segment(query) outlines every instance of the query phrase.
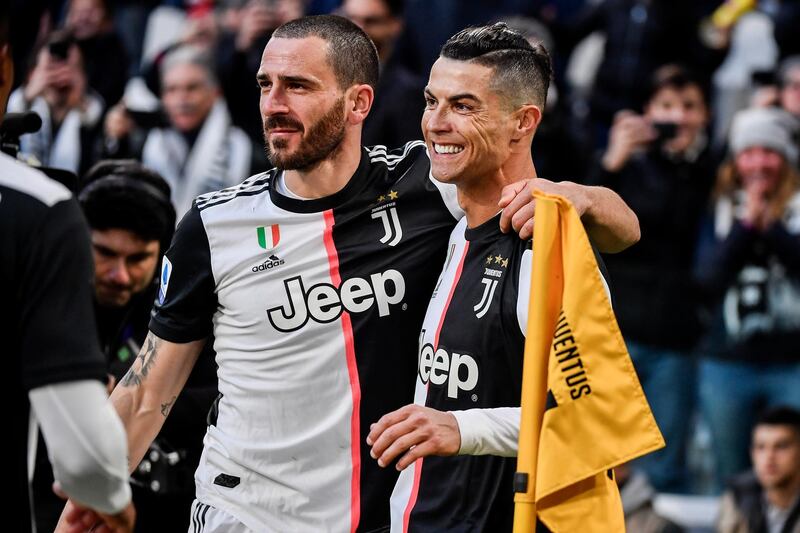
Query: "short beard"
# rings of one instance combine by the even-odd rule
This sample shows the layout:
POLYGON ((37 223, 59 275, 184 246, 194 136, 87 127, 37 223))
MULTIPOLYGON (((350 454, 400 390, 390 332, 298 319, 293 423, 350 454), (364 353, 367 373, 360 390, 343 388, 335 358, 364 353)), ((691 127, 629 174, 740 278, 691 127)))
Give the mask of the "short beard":
POLYGON ((344 96, 335 102, 330 109, 314 124, 310 128, 306 137, 301 139, 300 145, 294 153, 286 154, 280 154, 281 150, 286 148, 286 142, 282 139, 275 141, 271 150, 268 134, 268 130, 283 124, 280 119, 266 119, 264 126, 264 133, 265 145, 268 159, 273 166, 286 170, 303 170, 308 169, 337 153, 345 136, 344 111, 344 96))

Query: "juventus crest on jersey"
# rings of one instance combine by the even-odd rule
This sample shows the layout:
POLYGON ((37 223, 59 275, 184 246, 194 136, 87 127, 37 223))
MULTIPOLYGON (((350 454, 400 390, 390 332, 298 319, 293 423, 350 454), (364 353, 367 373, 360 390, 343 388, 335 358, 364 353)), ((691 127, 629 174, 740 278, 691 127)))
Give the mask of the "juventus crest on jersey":
POLYGON ((364 150, 358 170, 342 190, 324 199, 302 200, 278 193, 276 170, 250 178, 238 186, 200 197, 181 223, 164 263, 163 290, 150 328, 156 335, 178 343, 214 335, 221 398, 215 423, 208 428, 203 455, 196 475, 197 497, 202 503, 223 509, 255 531, 365 531, 389 525, 388 499, 397 476, 393 469, 379 469, 364 443, 371 423, 412 400, 417 361, 417 338, 436 277, 445 258, 447 239, 458 215, 454 191, 431 180, 424 144, 417 142, 393 152, 381 147, 364 150))

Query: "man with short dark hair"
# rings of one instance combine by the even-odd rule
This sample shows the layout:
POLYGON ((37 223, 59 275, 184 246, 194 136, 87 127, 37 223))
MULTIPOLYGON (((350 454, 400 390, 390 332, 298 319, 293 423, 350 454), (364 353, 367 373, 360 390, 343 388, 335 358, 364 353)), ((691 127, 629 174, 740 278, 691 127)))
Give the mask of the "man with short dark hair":
MULTIPOLYGON (((162 286, 144 349, 111 398, 128 427, 132 461, 137 461, 164 420, 158 406, 177 395, 208 336, 214 332, 220 395, 205 438, 205 450, 195 477, 197 490, 192 519, 206 531, 372 531, 389 525, 388 498, 397 476, 371 461, 364 443, 370 422, 412 400, 417 334, 436 281, 436 267, 445 260, 447 237, 460 214, 453 188, 430 179, 430 164, 423 143, 412 142, 397 150, 361 147, 362 124, 371 107, 379 65, 374 46, 358 27, 341 17, 320 16, 298 19, 277 29, 264 51, 258 78, 266 146, 276 169, 251 177, 238 186, 200 196, 181 222, 162 266, 162 286)), ((597 193, 586 221, 613 246, 629 242, 631 219, 625 217, 625 207, 590 189, 587 194, 597 193)), ((522 209, 518 226, 531 216, 522 209)))
MULTIPOLYGON (((175 225, 175 213, 169 199, 170 188, 159 175, 132 159, 99 162, 82 178, 78 198, 84 216, 88 222, 94 261, 94 309, 97 320, 97 338, 105 360, 105 370, 113 378, 111 386, 123 377, 138 352, 146 335, 150 311, 158 286, 155 274, 163 252, 169 244, 175 225)), ((53 531, 64 503, 52 495, 52 469, 44 449, 38 453, 33 485, 37 530, 53 531)), ((134 502, 139 512, 138 531, 147 531, 155 513, 150 488, 135 482, 132 487, 134 502)), ((164 506, 157 518, 164 527, 173 530, 174 516, 185 522, 191 498, 180 508, 179 501, 163 487, 161 494, 164 506)), ((194 436, 195 448, 200 448, 205 413, 201 410, 188 418, 198 419, 200 428, 180 442, 181 447, 194 436)), ((172 425, 186 426, 187 412, 170 419, 172 425)), ((214 397, 215 389, 207 394, 206 410, 214 397)), ((191 472, 184 484, 191 486, 191 472)), ((187 464, 184 458, 180 466, 187 464)))
POLYGON ((693 352, 703 332, 699 291, 692 282, 692 271, 702 218, 706 213, 719 159, 710 148, 706 131, 710 115, 701 80, 679 65, 665 65, 654 73, 642 113, 626 110, 617 115, 611 128, 609 146, 593 162, 587 183, 609 187, 621 195, 640 218, 643 238, 635 248, 608 257, 606 262, 615 290, 615 310, 631 357, 667 445, 663 449, 636 461, 658 492, 683 492, 688 490, 687 450, 691 425, 685 421, 695 409, 696 360, 693 352))
POLYGON ((800 410, 788 407, 777 407, 763 413, 754 427, 751 447, 752 471, 743 474, 734 479, 728 491, 723 495, 718 525, 719 533, 797 533, 800 529, 800 410))
MULTIPOLYGON (((506 186, 535 173, 530 146, 542 116, 551 74, 550 56, 541 44, 532 44, 502 23, 492 25, 463 30, 447 41, 431 71, 422 126, 431 159, 431 173, 436 180, 457 186, 459 204, 466 214, 450 235, 449 253, 427 311, 420 335, 415 403, 386 415, 373 427, 367 441, 380 466, 385 467, 398 458, 396 469, 402 470, 391 499, 392 531, 511 531, 514 512, 513 484, 519 431, 522 371, 532 264, 531 242, 500 232, 497 204, 506 186)), ((587 209, 581 187, 567 183, 555 184, 536 178, 532 187, 568 196, 580 214, 587 209)))
MULTIPOLYGON (((170 201, 170 187, 160 175, 134 160, 110 160, 97 163, 83 179, 78 197, 83 212, 89 224, 95 265, 95 307, 98 318, 99 341, 115 383, 121 382, 140 350, 147 334, 151 308, 160 286, 157 268, 171 240, 175 226, 175 211, 170 201)), ((216 368, 212 353, 205 353, 194 368, 181 394, 165 407, 171 414, 132 477, 133 500, 139 512, 137 531, 183 531, 189 527, 189 510, 194 497, 193 473, 199 463, 207 413, 217 395, 216 368)))

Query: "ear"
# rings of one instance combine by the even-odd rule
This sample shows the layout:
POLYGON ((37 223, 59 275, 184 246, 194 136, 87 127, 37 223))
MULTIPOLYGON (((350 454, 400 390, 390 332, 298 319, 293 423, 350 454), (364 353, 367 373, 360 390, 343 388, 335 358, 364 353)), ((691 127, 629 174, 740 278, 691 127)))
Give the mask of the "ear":
POLYGON ((528 136, 532 137, 539 125, 542 119, 542 111, 540 107, 532 104, 521 106, 515 113, 515 130, 512 138, 516 141, 528 136))
POLYGON ((352 87, 348 90, 345 96, 346 106, 346 118, 347 122, 354 125, 363 123, 370 111, 374 98, 374 91, 372 87, 366 84, 360 84, 352 87))

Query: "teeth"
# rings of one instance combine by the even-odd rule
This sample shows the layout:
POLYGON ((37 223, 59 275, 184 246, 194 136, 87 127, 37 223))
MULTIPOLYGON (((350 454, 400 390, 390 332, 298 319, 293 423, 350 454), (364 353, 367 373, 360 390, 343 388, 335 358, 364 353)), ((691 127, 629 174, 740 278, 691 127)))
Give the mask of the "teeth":
POLYGON ((452 154, 459 153, 464 150, 464 146, 454 145, 443 145, 434 143, 434 149, 436 153, 441 154, 452 154))

